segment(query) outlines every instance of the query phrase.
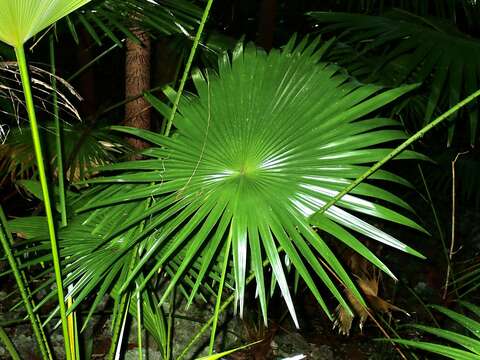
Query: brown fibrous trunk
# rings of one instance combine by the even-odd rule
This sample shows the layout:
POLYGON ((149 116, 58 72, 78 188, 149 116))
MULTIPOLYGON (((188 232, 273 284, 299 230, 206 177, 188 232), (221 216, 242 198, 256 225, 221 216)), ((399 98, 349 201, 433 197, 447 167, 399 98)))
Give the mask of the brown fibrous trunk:
MULTIPOLYGON (((143 96, 137 97, 150 89, 151 57, 151 41, 148 35, 140 30, 133 29, 132 32, 141 41, 141 45, 129 39, 126 44, 125 85, 125 95, 126 99, 138 97, 134 100, 128 102, 125 106, 125 118, 124 125, 142 129, 150 129, 151 123, 151 117, 150 106, 143 96)), ((142 149, 148 145, 144 142, 135 138, 128 138, 129 143, 136 149, 142 149)))

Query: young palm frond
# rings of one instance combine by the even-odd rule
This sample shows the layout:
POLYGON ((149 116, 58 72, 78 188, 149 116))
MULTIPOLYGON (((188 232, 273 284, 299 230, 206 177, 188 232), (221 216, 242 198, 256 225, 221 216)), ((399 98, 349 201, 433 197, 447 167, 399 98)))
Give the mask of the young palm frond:
MULTIPOLYGON (((342 31, 342 40, 354 46, 363 54, 374 54, 380 52, 381 62, 375 66, 377 71, 396 62, 397 85, 406 80, 417 82, 431 82, 428 99, 424 116, 424 125, 432 120, 436 109, 440 106, 447 108, 457 103, 461 98, 471 94, 480 87, 479 79, 480 57, 480 42, 462 33, 453 26, 437 19, 425 18, 402 11, 392 11, 380 16, 373 16, 360 14, 325 12, 313 12, 309 15, 318 23, 328 25, 322 27, 322 31, 342 31)), ((469 112, 470 139, 473 145, 476 140, 478 117, 478 108, 474 105, 469 112)), ((454 127, 452 126, 449 135, 449 144, 452 140, 454 127)))
MULTIPOLYGON (((438 306, 433 306, 433 308, 452 320, 465 330, 460 332, 422 325, 412 325, 411 327, 422 332, 438 337, 440 339, 447 341, 453 345, 442 344, 424 341, 400 339, 390 340, 411 348, 415 348, 456 360, 474 360, 480 358, 480 322, 460 313, 455 312, 444 307, 438 306)), ((460 302, 464 307, 472 312, 476 317, 480 316, 480 308, 470 303, 464 302, 460 302)))
MULTIPOLYGON (((130 246, 149 236, 148 244, 137 265, 123 286, 124 291, 149 261, 155 259, 154 268, 148 268, 147 280, 179 253, 183 254, 180 265, 166 292, 165 297, 193 260, 200 259, 204 270, 218 261, 226 237, 232 236, 233 260, 233 274, 237 298, 242 313, 247 272, 254 272, 264 317, 267 311, 267 293, 263 263, 269 261, 275 282, 279 287, 292 315, 296 319, 286 274, 278 250, 282 250, 314 294, 325 311, 330 314, 312 275, 318 276, 342 305, 348 308, 330 273, 360 299, 358 291, 348 274, 325 242, 309 224, 309 217, 347 184, 366 169, 365 164, 376 161, 387 154, 389 150, 378 145, 406 138, 402 131, 394 129, 396 122, 382 118, 360 119, 408 91, 411 87, 383 91, 379 86, 361 84, 350 79, 336 66, 318 63, 326 46, 318 48, 318 39, 309 44, 305 38, 297 47, 293 38, 282 52, 272 51, 269 55, 250 46, 245 49, 240 45, 234 52, 231 60, 227 55, 220 61, 218 74, 206 73, 205 77, 198 73, 193 77, 199 96, 183 96, 175 122, 177 131, 173 138, 132 128, 116 128, 158 145, 144 153, 152 159, 102 166, 103 171, 125 171, 119 175, 92 179, 89 183, 114 183, 79 210, 83 211, 116 204, 133 204, 153 199, 150 209, 138 216, 130 216, 105 242, 118 236, 143 220, 147 220, 144 231, 132 238, 130 246), (124 183, 145 183, 133 186, 124 183)), ((419 254, 399 241, 379 230, 353 214, 357 212, 406 225, 421 230, 420 226, 405 216, 376 202, 394 203, 407 210, 412 209, 397 196, 371 184, 362 184, 324 215, 316 218, 315 226, 335 236, 387 273, 392 275, 386 266, 345 228, 355 231, 391 246, 415 255, 419 254)), ((406 184, 405 180, 386 171, 378 171, 373 178, 406 184)), ((419 154, 406 151, 399 157, 406 159, 423 159, 419 154)), ((206 272, 201 270, 192 291, 197 290, 206 272)), ((165 116, 171 111, 165 105, 165 116)))

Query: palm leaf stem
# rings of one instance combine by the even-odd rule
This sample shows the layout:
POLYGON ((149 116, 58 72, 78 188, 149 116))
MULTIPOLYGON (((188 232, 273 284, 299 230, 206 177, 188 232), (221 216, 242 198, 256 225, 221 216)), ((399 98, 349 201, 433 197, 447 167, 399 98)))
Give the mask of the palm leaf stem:
POLYGON ((137 312, 136 316, 137 320, 137 340, 138 358, 139 360, 143 360, 143 353, 142 334, 142 329, 143 325, 142 320, 142 303, 141 296, 142 298, 142 293, 140 290, 137 295, 137 312))
POLYGON ((220 310, 221 301, 223 293, 223 289, 225 281, 228 265, 230 250, 232 239, 232 229, 230 229, 229 235, 227 241, 226 248, 224 254, 224 261, 222 270, 221 279, 219 285, 217 297, 216 301, 212 327, 208 354, 211 355, 213 354, 214 343, 220 310))
POLYGON ((21 359, 18 353, 8 335, 2 327, 0 327, 0 340, 4 345, 8 353, 9 353, 12 358, 12 360, 21 360, 21 359))
POLYGON ((59 116, 59 109, 58 98, 56 88, 56 77, 55 46, 53 34, 50 37, 50 61, 52 77, 52 86, 53 108, 54 123, 55 129, 56 149, 57 163, 56 161, 58 176, 59 200, 60 205, 61 221, 62 228, 63 227, 67 226, 67 218, 66 207, 65 190, 64 171, 61 132, 62 131, 59 116))
MULTIPOLYGON (((50 57, 50 62, 52 77, 53 117, 54 117, 55 137, 55 148, 57 160, 56 163, 57 167, 58 181, 59 199, 61 219, 61 227, 67 227, 67 215, 66 206, 65 187, 62 144, 62 130, 59 115, 59 108, 56 81, 55 41, 54 39, 54 35, 50 35, 49 43, 50 57)), ((78 337, 77 335, 76 320, 76 313, 72 313, 67 316, 67 324, 69 335, 70 349, 73 360, 77 358, 78 349, 76 345, 78 337)), ((67 299, 67 310, 71 307, 73 302, 73 298, 69 297, 67 299)))
POLYGON ((131 297, 131 293, 129 292, 121 295, 120 303, 116 315, 114 315, 113 323, 114 329, 113 327, 113 332, 111 344, 107 358, 107 359, 112 360, 116 359, 117 357, 116 355, 119 349, 119 341, 121 337, 122 330, 122 326, 125 320, 128 315, 128 310, 130 302, 131 297))
POLYGON ((169 311, 167 323, 167 338, 165 350, 165 358, 166 360, 170 360, 172 357, 172 341, 173 325, 175 309, 176 289, 176 287, 174 287, 171 292, 170 297, 169 311))
POLYGON ((165 86, 164 85, 160 85, 152 88, 146 92, 143 92, 134 96, 130 97, 129 97, 111 105, 111 106, 101 110, 99 113, 94 116, 94 120, 97 119, 103 115, 124 105, 132 101, 134 101, 140 98, 145 96, 145 94, 152 93, 156 91, 162 90, 165 86))
POLYGON ((120 47, 116 44, 115 44, 110 47, 94 58, 86 64, 79 69, 67 79, 67 82, 70 82, 76 78, 80 75, 86 70, 101 59, 102 58, 118 47, 120 47))
POLYGON ((356 180, 346 187, 323 206, 319 211, 312 215, 314 217, 322 214, 332 206, 336 204, 344 196, 350 192, 375 172, 386 163, 394 158, 413 143, 421 138, 436 126, 445 120, 463 107, 471 102, 475 99, 480 96, 480 89, 479 89, 455 105, 410 137, 400 145, 393 150, 381 160, 376 163, 366 171, 363 175, 359 176, 356 180))
POLYGON ((33 329, 35 337, 39 347, 43 359, 52 359, 51 353, 43 330, 39 324, 40 324, 38 317, 34 312, 33 308, 32 299, 29 295, 30 293, 24 274, 19 270, 18 263, 13 254, 11 247, 11 241, 9 241, 9 232, 6 223, 3 209, 0 205, 0 239, 3 249, 13 273, 24 304, 33 329))
POLYGON ((55 226, 49 192, 45 168, 42 151, 38 126, 34 106, 26 58, 23 45, 15 47, 15 51, 18 63, 24 93, 28 116, 30 121, 31 130, 34 148, 42 190, 47 221, 53 261, 59 306, 66 354, 66 359, 71 360, 70 347, 68 335, 68 331, 63 287, 59 254, 55 230, 55 226))
MULTIPOLYGON (((113 334, 110 349, 108 354, 107 359, 112 360, 117 358, 116 353, 117 355, 120 345, 120 336, 122 332, 122 328, 128 314, 128 310, 130 306, 131 297, 133 292, 129 291, 120 296, 120 303, 117 312, 114 312, 113 317, 113 334)), ((127 275, 130 274, 135 266, 135 264, 138 259, 139 252, 139 248, 137 244, 134 254, 131 259, 128 270, 127 275)), ((140 296, 140 291, 138 291, 136 296, 140 296)))
POLYGON ((203 13, 202 18, 195 37, 183 74, 181 79, 179 88, 174 101, 172 110, 168 119, 165 131, 165 136, 169 135, 174 118, 179 105, 180 100, 187 80, 194 57, 205 25, 209 15, 213 0, 208 0, 207 4, 203 13))

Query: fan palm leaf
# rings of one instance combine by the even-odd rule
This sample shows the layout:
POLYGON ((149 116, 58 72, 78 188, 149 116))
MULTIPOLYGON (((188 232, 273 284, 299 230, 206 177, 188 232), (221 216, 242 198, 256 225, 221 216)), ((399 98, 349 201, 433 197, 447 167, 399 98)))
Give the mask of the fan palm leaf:
MULTIPOLYGON (((69 194, 70 214, 69 226, 59 231, 65 282, 72 285, 70 294, 75 300, 74 309, 89 295, 95 294, 92 310, 103 296, 118 286, 124 291, 135 281, 141 289, 161 270, 164 285, 159 303, 163 303, 172 289, 178 285, 189 302, 206 292, 213 296, 219 281, 228 237, 232 242, 232 260, 229 264, 225 287, 234 290, 240 314, 243 309, 247 273, 254 275, 265 322, 269 295, 278 287, 297 323, 289 282, 289 269, 294 270, 303 279, 327 314, 332 315, 317 284, 320 279, 336 300, 349 311, 339 286, 345 287, 363 303, 360 293, 327 241, 331 236, 350 247, 390 276, 395 277, 385 264, 357 238, 359 234, 417 256, 421 255, 397 239, 370 224, 369 219, 376 218, 401 224, 424 231, 412 218, 413 209, 398 196, 378 186, 378 180, 410 186, 403 178, 385 170, 378 171, 371 177, 375 182, 363 183, 320 216, 310 217, 355 178, 365 172, 369 163, 377 161, 389 153, 389 144, 405 138, 398 122, 376 116, 374 112, 410 90, 411 86, 387 90, 379 86, 362 84, 349 77, 336 66, 318 62, 326 49, 318 40, 297 42, 293 38, 282 51, 274 50, 268 54, 251 46, 238 45, 232 56, 225 55, 219 63, 218 72, 195 73, 194 80, 198 95, 182 95, 175 121, 176 131, 171 138, 145 130, 121 127, 113 129, 138 136, 152 143, 152 147, 143 152, 146 159, 106 165, 98 168, 105 175, 87 180, 92 187, 79 195, 69 194), (129 271, 130 260, 138 253, 139 258, 133 271, 129 271), (272 276, 264 269, 267 264, 272 276)), ((14 219, 10 224, 11 230, 31 239, 32 244, 18 254, 29 254, 32 264, 48 259, 47 248, 45 218, 14 219)), ((426 159, 419 154, 407 151, 400 155, 399 159, 426 159)), ((167 117, 171 109, 157 101, 157 106, 167 117)), ((177 94, 166 89, 166 93, 172 100, 177 94)))
MULTIPOLYGON (((396 62, 397 84, 404 81, 429 82, 429 93, 424 116, 424 124, 433 119, 434 113, 439 106, 450 107, 457 103, 461 98, 471 94, 479 87, 480 49, 480 42, 476 39, 463 34, 453 26, 437 19, 423 17, 402 11, 392 11, 379 16, 359 14, 328 12, 314 12, 310 13, 315 22, 328 25, 323 27, 321 31, 341 31, 343 41, 356 47, 362 54, 380 52, 381 57, 377 63, 376 70, 396 62)), ((476 141, 478 117, 478 106, 472 106, 469 114, 470 140, 472 144, 476 141)), ((449 132, 449 144, 454 133, 454 125, 449 132)))
MULTIPOLYGON (((82 180, 87 173, 91 173, 94 167, 100 165, 111 162, 131 151, 126 141, 101 126, 95 125, 93 126, 80 123, 74 125, 64 124, 63 137, 66 159, 66 174, 70 181, 82 180)), ((30 128, 22 126, 11 130, 5 142, 0 145, 0 184, 9 179, 13 182, 23 179, 31 179, 36 170, 35 159, 33 153, 33 145, 30 128)), ((52 124, 48 124, 40 131, 46 140, 47 156, 49 163, 54 164, 56 160, 55 149, 55 129, 52 124)))
MULTIPOLYGON (((197 73, 193 78, 199 96, 186 95, 182 97, 175 123, 177 131, 173 138, 138 129, 118 127, 114 128, 138 136, 158 146, 145 151, 149 159, 109 165, 99 168, 104 171, 119 171, 119 175, 101 177, 88 181, 92 183, 112 183, 78 210, 88 211, 117 204, 139 203, 153 198, 152 205, 138 216, 132 215, 102 241, 106 244, 146 219, 145 229, 130 240, 130 246, 150 237, 138 263, 121 290, 126 289, 139 272, 155 259, 153 268, 149 267, 145 282, 180 253, 183 257, 179 269, 163 298, 195 259, 207 265, 217 262, 226 237, 232 236, 233 256, 232 275, 236 282, 235 290, 241 313, 243 309, 246 273, 253 271, 263 312, 266 317, 267 293, 263 263, 269 261, 275 283, 279 288, 295 321, 295 313, 284 264, 279 254, 280 248, 307 284, 325 311, 330 313, 316 285, 315 276, 322 280, 335 298, 344 306, 348 307, 335 283, 337 279, 360 299, 360 295, 348 274, 325 241, 311 226, 308 218, 347 184, 366 169, 366 164, 376 161, 387 154, 389 149, 379 145, 403 139, 406 134, 394 128, 399 125, 391 120, 373 116, 369 120, 364 117, 409 91, 412 87, 385 90, 378 86, 361 84, 344 75, 337 66, 318 63, 326 47, 320 47, 318 39, 310 43, 305 39, 297 46, 293 38, 283 50, 267 54, 251 46, 235 48, 232 58, 226 56, 220 61, 218 73, 197 73)), ((354 214, 358 213, 398 223, 420 230, 424 230, 407 216, 377 202, 394 203, 408 212, 412 209, 397 196, 372 184, 362 184, 316 220, 314 225, 338 238, 384 271, 393 276, 386 266, 351 233, 349 229, 406 252, 420 256, 416 251, 354 214)), ((406 184, 405 180, 389 172, 379 171, 373 178, 406 184)), ((422 159, 422 155, 407 151, 398 157, 405 159, 422 159)), ((171 91, 166 92, 172 98, 176 95, 171 91)))
POLYGON ((91 0, 9 0, 1 2, 0 9, 0 40, 16 48, 20 47, 29 39, 65 16, 89 2, 91 0))

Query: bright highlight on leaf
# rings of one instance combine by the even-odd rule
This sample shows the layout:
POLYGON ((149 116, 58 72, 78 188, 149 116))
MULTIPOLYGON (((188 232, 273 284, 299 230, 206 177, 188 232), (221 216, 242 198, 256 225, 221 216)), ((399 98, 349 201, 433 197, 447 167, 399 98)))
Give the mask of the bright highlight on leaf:
POLYGON ((0 3, 0 40, 16 48, 20 47, 29 39, 65 16, 79 8, 91 0, 2 0, 0 3))

